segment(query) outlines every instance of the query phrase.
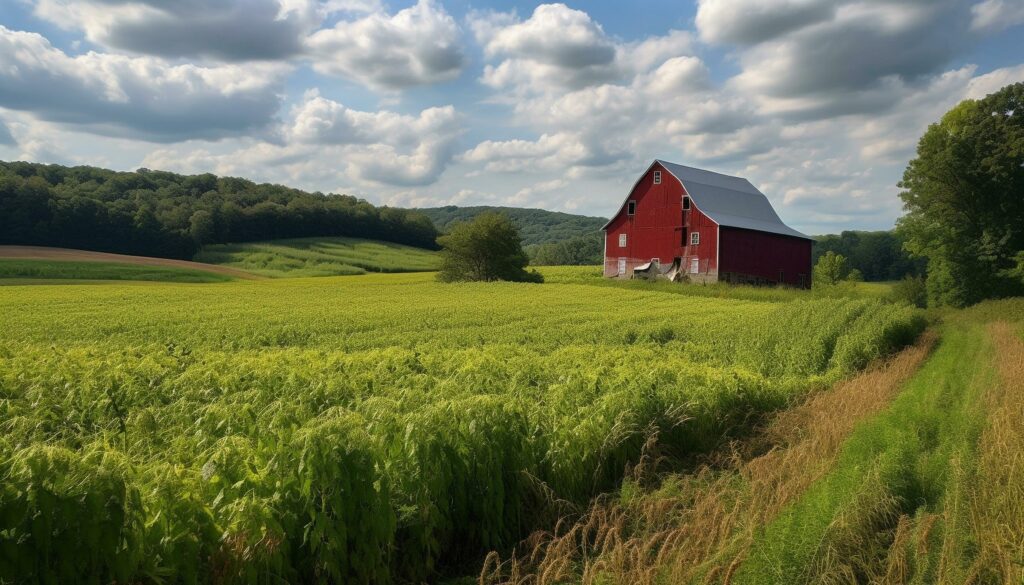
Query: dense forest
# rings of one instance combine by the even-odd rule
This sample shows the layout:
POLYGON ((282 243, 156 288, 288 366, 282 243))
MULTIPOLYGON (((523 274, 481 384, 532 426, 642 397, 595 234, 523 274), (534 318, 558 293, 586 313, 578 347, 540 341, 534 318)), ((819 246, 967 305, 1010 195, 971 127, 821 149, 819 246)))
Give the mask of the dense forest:
POLYGON ((273 184, 259 184, 244 179, 203 174, 191 176, 145 169, 134 172, 119 172, 91 167, 71 167, 20 162, 0 162, 0 244, 42 245, 142 255, 190 259, 203 244, 324 236, 343 236, 381 240, 435 249, 438 232, 428 217, 408 210, 374 206, 352 196, 312 193, 273 184))
POLYGON ((813 263, 817 264, 818 258, 830 251, 846 257, 848 269, 858 269, 866 281, 884 281, 897 280, 909 275, 918 275, 923 274, 926 262, 924 258, 912 258, 904 248, 904 240, 894 231, 844 231, 837 235, 833 234, 816 236, 813 250, 813 263))

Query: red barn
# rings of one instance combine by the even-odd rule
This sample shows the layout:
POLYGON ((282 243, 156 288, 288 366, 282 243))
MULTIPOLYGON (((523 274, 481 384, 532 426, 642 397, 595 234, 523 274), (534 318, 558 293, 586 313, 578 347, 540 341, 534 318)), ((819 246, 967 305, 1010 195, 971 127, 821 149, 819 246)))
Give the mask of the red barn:
POLYGON ((685 274, 691 281, 763 284, 784 284, 806 288, 810 286, 812 239, 784 224, 774 210, 766 196, 745 179, 662 161, 657 159, 637 181, 617 214, 602 228, 605 233, 604 275, 608 277, 631 277, 634 271, 685 274))

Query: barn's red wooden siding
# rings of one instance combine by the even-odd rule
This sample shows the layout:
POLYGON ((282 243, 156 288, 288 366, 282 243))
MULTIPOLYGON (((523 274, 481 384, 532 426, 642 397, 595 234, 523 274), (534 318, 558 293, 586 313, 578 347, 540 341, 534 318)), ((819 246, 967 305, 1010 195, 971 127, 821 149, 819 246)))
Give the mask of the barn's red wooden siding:
POLYGON ((606 227, 604 275, 611 277, 619 274, 620 260, 625 265, 621 276, 631 277, 634 268, 657 259, 664 269, 679 257, 682 271, 696 282, 714 282, 718 281, 766 283, 810 287, 812 241, 808 239, 719 225, 699 210, 695 203, 687 210, 682 209, 683 198, 688 196, 681 182, 660 164, 656 162, 638 181, 625 204, 606 227), (700 244, 690 245, 692 232, 700 233, 700 244), (628 213, 629 201, 635 201, 635 213, 631 217, 628 213), (656 171, 661 172, 661 184, 654 184, 653 176, 656 171), (626 234, 626 246, 618 246, 622 234, 626 234), (692 272, 693 260, 697 261, 697 273, 692 272))
POLYGON ((628 215, 628 202, 606 228, 604 275, 613 277, 618 273, 619 259, 625 259, 625 275, 631 274, 634 268, 656 259, 664 266, 669 265, 677 258, 681 258, 684 270, 689 273, 692 259, 697 259, 700 277, 713 276, 718 272, 717 240, 719 227, 694 206, 684 212, 682 202, 686 192, 680 182, 657 163, 637 183, 628 200, 637 202, 634 216, 628 215), (700 244, 690 245, 690 234, 694 231, 700 232, 700 244), (661 184, 654 184, 653 176, 655 171, 661 171, 661 184), (620 234, 627 234, 626 247, 619 247, 620 234), (683 239, 683 228, 686 227, 685 246, 683 239))
POLYGON ((808 240, 776 234, 725 226, 721 228, 719 244, 720 264, 719 274, 722 280, 745 282, 754 277, 772 283, 780 283, 805 287, 810 285, 811 265, 811 244, 808 240))

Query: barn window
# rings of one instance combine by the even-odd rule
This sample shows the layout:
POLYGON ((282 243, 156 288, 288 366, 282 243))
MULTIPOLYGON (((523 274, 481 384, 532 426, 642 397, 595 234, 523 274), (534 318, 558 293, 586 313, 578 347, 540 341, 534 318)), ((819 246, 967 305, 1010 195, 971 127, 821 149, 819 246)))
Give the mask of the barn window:
POLYGON ((630 200, 627 205, 627 213, 630 217, 631 216, 635 215, 636 207, 636 201, 632 200, 630 200))
POLYGON ((622 233, 624 234, 619 234, 619 247, 626 247, 627 243, 627 234, 622 233))
POLYGON ((692 258, 690 265, 690 274, 698 274, 700 270, 699 269, 699 258, 692 258))
POLYGON ((687 245, 687 229, 688 228, 684 227, 681 230, 681 241, 680 239, 681 244, 679 244, 683 246, 687 245))
POLYGON ((653 183, 656 184, 661 184, 661 171, 654 171, 653 176, 653 183))
POLYGON ((626 272, 626 258, 618 258, 617 265, 617 275, 624 275, 626 272))
POLYGON ((682 208, 685 210, 689 210, 691 207, 690 199, 688 196, 684 197, 683 196, 682 204, 682 208))
POLYGON ((700 241, 700 233, 698 232, 694 232, 690 234, 690 244, 693 245, 699 245, 700 241))

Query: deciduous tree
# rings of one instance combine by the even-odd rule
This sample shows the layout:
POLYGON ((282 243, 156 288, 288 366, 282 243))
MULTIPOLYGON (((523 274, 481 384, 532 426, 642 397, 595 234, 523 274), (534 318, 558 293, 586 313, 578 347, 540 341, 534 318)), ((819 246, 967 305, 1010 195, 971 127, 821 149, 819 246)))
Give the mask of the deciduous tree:
POLYGON ((529 261, 527 254, 523 251, 518 230, 506 216, 494 213, 483 213, 470 221, 454 224, 448 233, 437 240, 442 249, 442 267, 438 277, 441 281, 493 281, 500 280, 530 282, 542 282, 543 278, 538 272, 524 270, 529 261))
POLYGON ((965 306, 987 298, 1021 293, 1023 287, 1017 259, 1024 248, 1024 83, 1016 83, 979 100, 966 100, 947 112, 940 121, 930 126, 920 140, 916 158, 909 163, 899 187, 907 214, 899 220, 898 230, 905 238, 907 251, 928 259, 927 284, 929 305, 965 306))

